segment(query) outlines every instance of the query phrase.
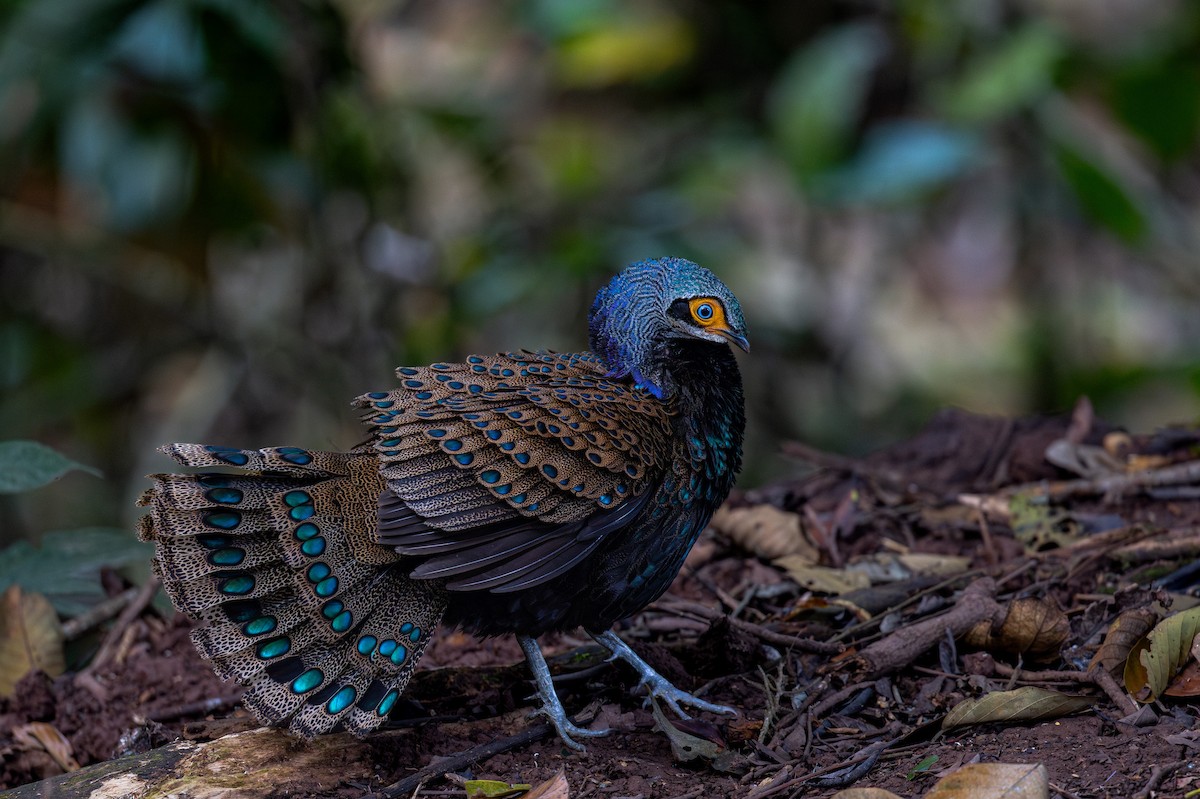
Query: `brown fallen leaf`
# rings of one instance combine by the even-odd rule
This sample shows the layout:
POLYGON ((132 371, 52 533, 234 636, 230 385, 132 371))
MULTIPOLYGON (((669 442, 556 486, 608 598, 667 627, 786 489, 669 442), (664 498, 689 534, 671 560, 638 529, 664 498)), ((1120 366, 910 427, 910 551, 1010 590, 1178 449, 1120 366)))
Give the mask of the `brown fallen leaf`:
POLYGON ((1046 799, 1049 795, 1049 783, 1047 771, 1042 764, 1029 764, 975 763, 966 766, 940 779, 923 799, 1046 799))
POLYGON ((49 601, 39 593, 22 591, 20 586, 13 584, 0 597, 0 695, 10 696, 17 682, 28 672, 39 669, 54 678, 65 672, 62 631, 57 615, 49 601))
POLYGON ((781 510, 771 505, 763 504, 749 507, 731 509, 723 505, 714 515, 711 521, 712 527, 735 543, 755 555, 769 560, 788 555, 802 556, 810 565, 818 562, 819 554, 804 534, 799 515, 781 510))
POLYGON ((1035 721, 1059 718, 1092 706, 1097 701, 1091 697, 1073 696, 1033 686, 1026 686, 1010 691, 993 692, 976 699, 967 699, 956 705, 945 716, 942 723, 943 729, 987 723, 1005 723, 1035 721))
POLYGON ((1130 651, 1137 641, 1147 634, 1158 620, 1158 615, 1151 607, 1140 607, 1127 610, 1117 616, 1110 626, 1089 665, 1089 670, 1100 666, 1115 677, 1122 674, 1130 651))
POLYGON ((791 580, 810 590, 835 596, 870 586, 870 577, 862 572, 845 569, 838 569, 813 565, 800 555, 789 555, 773 560, 773 565, 783 569, 791 580))
POLYGON ((1188 660, 1193 642, 1200 630, 1200 606, 1171 615, 1161 621, 1146 635, 1137 641, 1130 651, 1125 663, 1124 678, 1126 689, 1140 702, 1151 702, 1164 692, 1180 669, 1188 660))
POLYGON ((556 774, 544 782, 531 789, 522 799, 569 799, 569 788, 564 769, 560 768, 556 774))
POLYGON ((1175 677, 1165 691, 1164 695, 1176 697, 1189 697, 1200 696, 1200 663, 1194 659, 1189 661, 1175 677))
POLYGON ((994 653, 998 652, 1023 656, 1026 660, 1036 662, 1056 659, 1070 632, 1069 622, 1065 614, 1052 599, 1046 598, 1027 597, 1014 600, 1007 606, 1007 614, 999 627, 994 627, 990 621, 982 621, 970 630, 964 637, 966 643, 979 649, 994 653))
POLYGON ((78 771, 81 767, 74 757, 72 745, 58 729, 51 724, 43 722, 31 722, 12 729, 12 738, 22 748, 30 750, 44 749, 64 772, 78 771))

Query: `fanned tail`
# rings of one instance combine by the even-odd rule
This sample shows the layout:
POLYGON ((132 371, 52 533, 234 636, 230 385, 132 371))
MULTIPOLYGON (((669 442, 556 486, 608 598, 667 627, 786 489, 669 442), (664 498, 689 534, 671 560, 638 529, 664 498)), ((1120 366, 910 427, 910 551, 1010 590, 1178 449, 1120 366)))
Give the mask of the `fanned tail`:
POLYGON ((445 601, 437 586, 407 578, 397 565, 397 553, 372 541, 378 497, 386 488, 373 453, 325 453, 284 446, 253 451, 192 444, 173 444, 161 449, 184 467, 236 469, 237 471, 153 475, 154 485, 140 500, 151 512, 140 521, 139 537, 155 543, 155 568, 175 606, 204 625, 193 631, 192 640, 220 676, 247 685, 244 702, 263 722, 284 726, 305 738, 321 734, 341 724, 358 735, 379 727, 400 695, 443 612, 445 601))

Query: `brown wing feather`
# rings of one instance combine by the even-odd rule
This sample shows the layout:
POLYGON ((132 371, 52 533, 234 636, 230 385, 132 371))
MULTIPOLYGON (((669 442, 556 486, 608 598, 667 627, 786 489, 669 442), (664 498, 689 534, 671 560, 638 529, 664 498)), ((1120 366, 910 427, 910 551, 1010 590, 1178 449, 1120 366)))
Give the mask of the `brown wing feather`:
POLYGON ((366 410, 365 417, 388 489, 380 499, 378 542, 423 561, 413 572, 414 578, 447 579, 450 590, 516 590, 551 578, 586 556, 610 530, 619 528, 644 501, 647 490, 662 474, 668 461, 671 419, 664 405, 648 393, 604 376, 602 366, 589 354, 519 353, 467 359, 467 363, 400 369, 401 389, 361 396, 355 403, 366 410))

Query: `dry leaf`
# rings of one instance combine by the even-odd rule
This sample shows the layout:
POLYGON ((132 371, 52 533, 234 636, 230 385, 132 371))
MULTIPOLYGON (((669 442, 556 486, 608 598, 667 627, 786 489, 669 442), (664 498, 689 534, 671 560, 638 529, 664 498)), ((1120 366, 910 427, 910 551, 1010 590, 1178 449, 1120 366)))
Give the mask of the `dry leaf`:
POLYGON ((1158 614, 1150 607, 1140 607, 1127 610, 1119 615, 1110 626, 1089 665, 1089 671, 1098 666, 1103 668, 1115 677, 1121 675, 1131 649, 1154 625, 1158 619, 1158 614))
POLYGON ((1056 659, 1070 632, 1068 618, 1052 599, 1028 597, 1014 600, 1009 603, 1005 620, 995 629, 990 621, 982 621, 966 633, 964 640, 967 644, 992 653, 999 652, 1022 655, 1028 661, 1043 661, 1056 659))
POLYGON ((34 592, 24 592, 14 583, 0 597, 0 695, 10 696, 17 682, 30 671, 40 669, 54 678, 65 671, 62 630, 56 613, 50 602, 42 595, 34 592))
POLYGON ((774 560, 773 565, 783 569, 794 582, 810 590, 833 595, 837 595, 870 586, 870 579, 865 573, 849 570, 815 566, 799 555, 789 555, 774 560))
POLYGON ((1039 764, 974 763, 966 766, 940 779, 923 799, 1046 799, 1049 795, 1049 782, 1046 768, 1039 764))
POLYGON ((659 729, 667 736, 676 760, 680 762, 687 762, 698 758, 710 761, 714 761, 725 748, 715 741, 687 732, 671 722, 662 712, 657 703, 652 697, 651 702, 652 712, 659 729))
POLYGON ((522 799, 569 799, 569 788, 564 769, 560 768, 554 776, 530 790, 522 799))
POLYGON ((902 799, 898 795, 883 789, 871 787, 864 788, 852 788, 839 791, 829 799, 902 799))
POLYGON ((1200 607, 1171 615, 1161 621, 1132 647, 1125 663, 1124 679, 1126 688, 1139 702, 1150 702, 1162 694, 1188 659, 1193 640, 1200 631, 1200 607))
POLYGON ((763 504, 750 507, 730 509, 723 505, 714 515, 710 523, 714 528, 735 543, 755 555, 769 560, 788 555, 802 556, 810 565, 818 562, 820 555, 804 535, 799 515, 781 510, 771 505, 763 504))
POLYGON ((1193 659, 1189 661, 1177 675, 1165 691, 1164 695, 1176 697, 1189 697, 1200 696, 1200 663, 1193 659))
POLYGON ((46 751, 59 767, 65 772, 78 771, 81 767, 74 757, 72 745, 58 729, 51 724, 43 722, 31 722, 12 729, 12 735, 15 742, 25 749, 40 749, 46 751))
POLYGON ((511 784, 502 781, 474 779, 476 780, 467 780, 462 784, 468 799, 501 799, 505 797, 514 797, 522 795, 531 790, 532 785, 523 783, 511 784))
POLYGON ((1058 718, 1089 707, 1097 701, 1089 697, 1072 696, 1032 686, 1027 686, 1010 691, 993 692, 977 699, 964 700, 951 709, 943 719, 943 729, 995 722, 1007 723, 1045 720, 1058 718))

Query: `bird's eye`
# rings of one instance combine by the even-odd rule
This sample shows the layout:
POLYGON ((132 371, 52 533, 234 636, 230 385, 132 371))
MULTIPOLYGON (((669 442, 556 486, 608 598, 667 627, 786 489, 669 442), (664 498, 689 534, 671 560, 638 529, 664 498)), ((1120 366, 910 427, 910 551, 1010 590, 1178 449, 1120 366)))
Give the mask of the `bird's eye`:
POLYGON ((692 320, 701 326, 707 328, 714 326, 723 326, 725 322, 723 308, 712 298, 693 298, 688 303, 692 320))

